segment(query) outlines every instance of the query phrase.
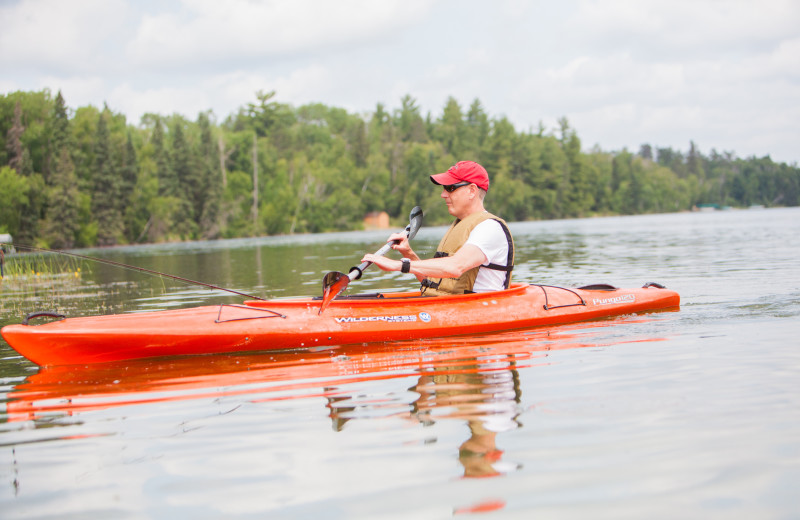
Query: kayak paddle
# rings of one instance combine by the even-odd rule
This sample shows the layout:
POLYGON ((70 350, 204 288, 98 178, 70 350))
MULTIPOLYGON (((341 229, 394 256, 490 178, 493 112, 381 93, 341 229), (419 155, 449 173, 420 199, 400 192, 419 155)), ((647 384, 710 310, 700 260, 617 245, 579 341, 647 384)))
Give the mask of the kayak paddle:
MULTIPOLYGON (((330 272, 325 275, 323 279, 323 298, 319 313, 320 315, 324 311, 333 299, 346 289, 350 281, 359 279, 362 275, 364 270, 370 266, 373 262, 363 262, 358 266, 352 267, 347 275, 340 272, 330 272)), ((421 226, 423 214, 422 210, 419 206, 415 206, 412 210, 409 217, 409 225, 403 230, 409 240, 414 238, 418 230, 421 226)), ((392 245, 398 241, 387 242, 387 243, 374 254, 378 256, 383 256, 390 250, 392 245)))

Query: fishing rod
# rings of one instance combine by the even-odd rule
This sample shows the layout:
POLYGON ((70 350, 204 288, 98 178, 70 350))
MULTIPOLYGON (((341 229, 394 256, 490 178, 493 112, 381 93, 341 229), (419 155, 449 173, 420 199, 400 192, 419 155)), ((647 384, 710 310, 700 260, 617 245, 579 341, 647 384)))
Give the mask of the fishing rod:
MULTIPOLYGON (((38 252, 44 252, 64 255, 114 266, 162 277, 173 279, 184 283, 206 287, 211 289, 224 291, 247 298, 265 301, 265 298, 260 297, 240 292, 230 289, 182 277, 119 262, 65 251, 25 245, 16 244, 14 247, 38 252)), ((13 244, 0 243, 0 245, 7 245, 11 246, 13 244)))

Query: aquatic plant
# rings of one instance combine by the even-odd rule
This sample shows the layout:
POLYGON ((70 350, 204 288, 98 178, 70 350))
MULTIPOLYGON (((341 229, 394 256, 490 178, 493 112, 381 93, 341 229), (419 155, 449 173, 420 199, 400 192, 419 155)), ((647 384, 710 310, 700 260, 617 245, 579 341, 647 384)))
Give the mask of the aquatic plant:
POLYGON ((32 279, 46 275, 67 274, 79 278, 85 267, 82 260, 61 255, 36 253, 5 255, 4 275, 2 278, 6 280, 13 279, 19 280, 32 279))

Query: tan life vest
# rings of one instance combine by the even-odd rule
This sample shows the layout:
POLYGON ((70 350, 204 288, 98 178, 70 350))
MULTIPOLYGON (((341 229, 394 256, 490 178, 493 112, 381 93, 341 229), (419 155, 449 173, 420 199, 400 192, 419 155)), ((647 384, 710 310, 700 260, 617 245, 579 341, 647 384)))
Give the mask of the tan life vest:
POLYGON ((462 294, 471 292, 479 271, 481 267, 485 268, 506 271, 505 289, 509 286, 514 259, 514 246, 512 237, 505 221, 487 212, 480 212, 471 215, 462 220, 458 219, 452 224, 440 242, 436 252, 434 258, 450 256, 460 249, 467 241, 472 230, 483 221, 490 219, 496 220, 501 226, 505 233, 508 243, 508 257, 506 266, 493 264, 478 266, 465 272, 458 278, 449 278, 435 279, 427 278, 422 281, 422 290, 424 295, 429 296, 456 294, 462 294))

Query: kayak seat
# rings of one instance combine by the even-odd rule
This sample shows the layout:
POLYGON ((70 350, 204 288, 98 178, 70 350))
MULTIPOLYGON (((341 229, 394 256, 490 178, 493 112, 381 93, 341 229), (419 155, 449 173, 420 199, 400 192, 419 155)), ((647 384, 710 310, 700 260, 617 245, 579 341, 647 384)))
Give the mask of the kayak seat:
POLYGON ((603 290, 608 291, 617 290, 618 288, 609 284, 602 283, 598 284, 593 284, 580 287, 577 289, 584 290, 603 290))

